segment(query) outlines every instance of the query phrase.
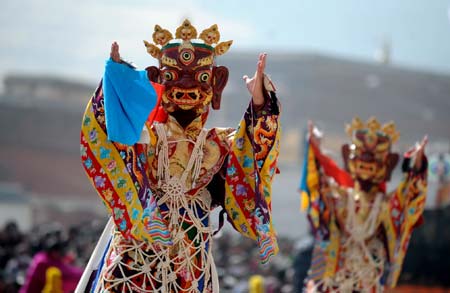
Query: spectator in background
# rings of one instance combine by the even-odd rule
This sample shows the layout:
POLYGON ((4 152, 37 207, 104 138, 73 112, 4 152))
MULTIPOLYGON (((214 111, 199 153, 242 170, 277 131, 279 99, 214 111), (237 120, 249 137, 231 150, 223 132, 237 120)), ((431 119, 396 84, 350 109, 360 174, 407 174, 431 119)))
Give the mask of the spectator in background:
POLYGON ((302 292, 302 291, 306 284, 304 283, 306 279, 310 265, 311 264, 314 240, 312 234, 311 229, 308 234, 303 237, 296 243, 296 247, 295 251, 297 252, 294 260, 293 265, 295 273, 294 280, 294 284, 295 292, 302 292))
POLYGON ((14 221, 10 221, 5 224, 3 229, 0 234, 0 268, 4 268, 8 262, 11 257, 14 253, 16 246, 20 244, 23 239, 23 235, 19 230, 17 223, 14 221))
POLYGON ((440 208, 444 207, 450 204, 450 182, 449 178, 450 176, 450 172, 449 168, 450 168, 448 160, 446 160, 446 155, 440 152, 437 164, 434 167, 435 170, 433 170, 436 174, 438 178, 438 188, 436 196, 436 207, 440 208))
MULTIPOLYGON (((42 250, 35 255, 29 267, 27 272, 24 286, 21 288, 20 293, 41 293, 44 289, 48 290, 48 288, 54 287, 54 284, 62 283, 62 288, 63 292, 73 292, 82 274, 82 269, 68 264, 65 259, 65 248, 68 244, 66 238, 60 229, 53 229, 44 234, 42 241, 42 250), (48 274, 56 270, 60 271, 60 278, 58 274, 48 274), (49 282, 53 284, 46 284, 49 282)), ((55 293, 59 291, 51 291, 55 293)))

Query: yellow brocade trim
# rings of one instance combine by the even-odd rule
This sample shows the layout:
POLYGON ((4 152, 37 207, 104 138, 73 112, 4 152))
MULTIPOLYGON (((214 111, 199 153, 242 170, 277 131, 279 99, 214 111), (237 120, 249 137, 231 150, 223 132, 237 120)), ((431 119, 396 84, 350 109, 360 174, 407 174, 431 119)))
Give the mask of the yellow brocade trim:
MULTIPOLYGON (((98 123, 94 114, 91 103, 90 101, 83 120, 87 118, 90 119, 90 123, 86 126, 83 122, 82 131, 86 139, 93 154, 102 168, 102 172, 104 172, 113 185, 120 199, 125 205, 132 224, 132 228, 130 234, 136 239, 151 242, 151 238, 149 238, 145 231, 142 221, 143 208, 139 200, 138 193, 130 176, 126 170, 128 170, 118 151, 115 147, 113 143, 108 140, 106 134, 98 123), (112 161, 115 161, 117 167, 115 172, 109 171, 108 166, 112 161), (97 139, 93 142, 89 137, 89 133, 93 131, 97 132, 97 139)), ((109 203, 105 202, 108 207, 109 203)))
MULTIPOLYGON (((383 208, 382 206, 380 214, 381 222, 385 230, 386 239, 388 251, 388 255, 390 260, 394 259, 395 255, 395 250, 397 239, 397 233, 393 224, 391 216, 392 209, 389 205, 389 201, 384 201, 383 204, 383 208)), ((393 194, 392 196, 397 196, 397 194, 393 194)))
POLYGON ((156 146, 157 142, 157 137, 155 133, 151 128, 151 125, 146 125, 148 133, 149 133, 149 137, 150 137, 149 141, 149 145, 154 146, 156 146))
POLYGON ((307 192, 301 191, 301 203, 300 210, 302 211, 306 211, 306 210, 309 206, 310 204, 309 197, 307 192))
MULTIPOLYGON (((239 181, 249 185, 254 195, 255 187, 255 181, 254 174, 255 170, 253 146, 249 137, 247 136, 245 119, 242 119, 236 132, 233 139, 232 152, 237 159, 243 174, 243 178, 239 178, 239 181)), ((242 200, 243 195, 239 195, 237 190, 226 181, 225 188, 225 208, 236 230, 243 235, 257 241, 258 236, 252 224, 246 216, 249 212, 248 208, 246 213, 244 205, 239 204, 238 200, 242 200)), ((259 173, 262 187, 261 194, 266 203, 269 208, 268 212, 271 219, 271 185, 276 167, 276 163, 279 151, 279 143, 281 130, 278 125, 273 146, 269 152, 259 173)), ((273 222, 270 219, 269 230, 268 234, 274 236, 273 222)), ((253 202, 253 205, 255 199, 248 196, 245 200, 253 202)), ((274 247, 274 251, 278 251, 278 247, 274 247)))
POLYGON ((308 155, 307 169, 308 171, 306 180, 309 193, 310 194, 304 193, 303 194, 309 197, 307 200, 308 204, 307 208, 309 209, 308 212, 311 218, 312 222, 314 228, 318 228, 320 224, 319 222, 320 218, 319 210, 318 209, 318 205, 314 206, 313 204, 318 202, 320 200, 319 183, 319 177, 318 170, 315 157, 314 152, 311 146, 309 146, 308 155))
POLYGON ((323 277, 334 277, 335 274, 338 267, 338 260, 340 247, 340 243, 341 233, 335 222, 336 222, 334 218, 330 221, 329 230, 330 236, 330 240, 326 249, 326 269, 323 277))
MULTIPOLYGON (((407 181, 405 177, 402 181, 401 179, 401 181, 396 189, 396 193, 399 195, 404 194, 407 188, 407 181)), ((403 207, 405 199, 401 196, 397 196, 397 198, 401 207, 403 207)), ((404 176, 406 176, 405 174, 404 176)))
MULTIPOLYGON (((82 121, 83 121, 81 129, 81 131, 83 135, 83 140, 84 138, 89 145, 89 136, 86 136, 87 132, 88 134, 90 129, 90 124, 93 119, 93 117, 95 121, 95 117, 92 111, 92 100, 89 100, 89 101, 85 110, 82 121), (87 120, 85 119, 89 119, 89 123, 85 123, 83 122, 87 120)), ((105 199, 109 200, 111 199, 112 191, 110 190, 109 190, 104 191, 105 200, 99 193, 99 195, 103 202, 106 208, 109 215, 113 214, 112 208, 109 204, 105 199)), ((94 182, 94 179, 90 177, 88 173, 86 173, 86 174, 94 189, 98 190, 97 189, 94 182)))

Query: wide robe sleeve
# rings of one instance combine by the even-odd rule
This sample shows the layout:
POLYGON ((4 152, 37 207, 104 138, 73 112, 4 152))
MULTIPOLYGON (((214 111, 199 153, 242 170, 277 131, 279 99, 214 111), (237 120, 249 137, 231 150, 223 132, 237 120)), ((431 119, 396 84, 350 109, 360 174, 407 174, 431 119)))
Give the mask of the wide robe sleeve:
POLYGON ((304 153, 304 158, 302 170, 302 175, 299 189, 301 193, 301 208, 306 211, 309 222, 312 230, 315 235, 319 234, 323 238, 328 238, 329 232, 329 226, 332 221, 332 210, 326 196, 322 191, 322 185, 326 177, 331 177, 339 186, 346 187, 353 187, 353 181, 349 173, 342 169, 330 158, 326 156, 316 147, 307 140, 305 144, 304 153))
POLYGON ((419 171, 410 166, 412 161, 409 153, 407 153, 402 164, 403 178, 396 190, 390 195, 389 199, 386 203, 387 206, 383 209, 382 220, 383 226, 386 232, 386 237, 389 259, 389 266, 386 284, 390 287, 395 287, 401 272, 404 260, 411 236, 414 228, 418 226, 422 220, 422 215, 425 205, 427 189, 427 172, 428 164, 425 155, 422 162, 422 167, 419 171))
POLYGON ((251 102, 231 142, 231 148, 226 165, 225 190, 225 199, 224 204, 228 219, 235 229, 243 235, 257 241, 261 262, 265 263, 279 251, 271 218, 271 185, 273 177, 277 170, 277 162, 281 129, 279 122, 280 112, 278 101, 274 92, 268 92, 266 98, 265 105, 259 109, 255 109, 251 102))
POLYGON ((137 143, 145 123, 156 103, 158 94, 163 89, 160 85, 152 83, 148 80, 145 71, 138 71, 126 64, 116 63, 109 59, 106 65, 104 77, 88 104, 82 120, 81 135, 81 154, 82 164, 88 177, 111 215, 118 230, 126 237, 149 242, 158 241, 165 243, 170 243, 170 237, 150 190, 146 170, 146 145, 137 143))

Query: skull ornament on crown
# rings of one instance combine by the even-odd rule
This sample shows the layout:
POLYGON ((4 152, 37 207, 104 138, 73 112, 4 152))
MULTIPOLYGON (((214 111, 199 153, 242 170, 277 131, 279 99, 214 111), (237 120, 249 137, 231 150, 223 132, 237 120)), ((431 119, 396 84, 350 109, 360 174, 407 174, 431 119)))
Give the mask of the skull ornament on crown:
POLYGON ((190 118, 208 113, 210 103, 215 110, 220 108, 221 95, 228 79, 228 69, 223 66, 215 66, 215 57, 226 53, 233 41, 218 43, 220 36, 217 25, 213 25, 209 28, 204 30, 197 40, 197 29, 186 19, 176 31, 175 40, 169 31, 156 25, 152 36, 154 44, 144 41, 148 53, 159 61, 159 67, 153 66, 146 68, 150 80, 164 85, 165 89, 162 96, 162 105, 169 114, 176 116, 183 115, 187 112, 190 118))
POLYGON ((354 179, 358 182, 363 189, 368 191, 372 187, 387 181, 390 179, 392 171, 396 165, 399 159, 398 154, 391 152, 392 143, 396 142, 400 134, 396 131, 394 122, 385 123, 382 127, 375 117, 369 119, 365 124, 362 120, 355 116, 351 124, 347 125, 346 129, 347 133, 352 139, 352 144, 347 144, 342 147, 343 156, 346 168, 354 179))

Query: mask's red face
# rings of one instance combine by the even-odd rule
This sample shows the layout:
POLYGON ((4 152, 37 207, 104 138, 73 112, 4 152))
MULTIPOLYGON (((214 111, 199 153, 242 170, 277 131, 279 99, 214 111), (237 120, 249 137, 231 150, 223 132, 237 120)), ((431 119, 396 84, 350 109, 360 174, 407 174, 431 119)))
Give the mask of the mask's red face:
POLYGON ((362 131, 357 131, 354 136, 353 143, 350 147, 350 153, 348 165, 350 171, 355 178, 362 180, 368 180, 375 183, 379 183, 386 180, 388 154, 389 156, 391 145, 389 139, 385 136, 378 133, 372 133, 364 130, 362 131))
POLYGON ((354 179, 365 185, 376 185, 384 182, 390 179, 391 173, 398 160, 398 155, 391 152, 391 142, 389 137, 382 133, 365 129, 356 131, 353 136, 353 143, 350 145, 344 145, 343 150, 344 159, 348 170, 354 179))
POLYGON ((182 44, 169 44, 162 48, 160 60, 160 69, 153 68, 154 74, 153 78, 166 87, 162 97, 162 105, 168 113, 173 113, 181 111, 187 111, 194 112, 199 115, 208 111, 210 102, 213 102, 213 108, 218 109, 220 106, 220 99, 222 91, 226 84, 228 76, 228 69, 225 67, 218 67, 214 66, 214 49, 208 45, 186 42, 182 44))

